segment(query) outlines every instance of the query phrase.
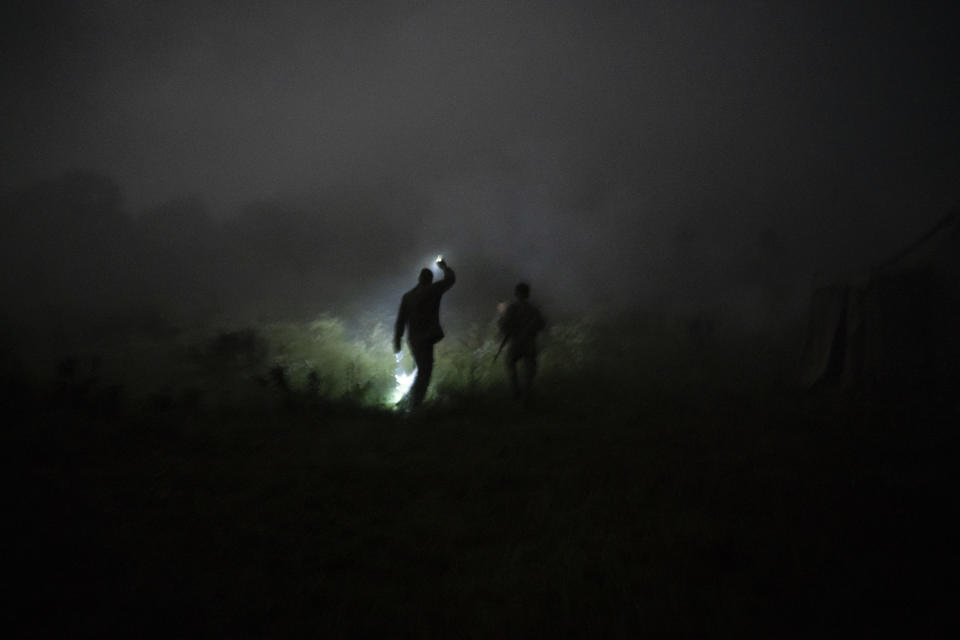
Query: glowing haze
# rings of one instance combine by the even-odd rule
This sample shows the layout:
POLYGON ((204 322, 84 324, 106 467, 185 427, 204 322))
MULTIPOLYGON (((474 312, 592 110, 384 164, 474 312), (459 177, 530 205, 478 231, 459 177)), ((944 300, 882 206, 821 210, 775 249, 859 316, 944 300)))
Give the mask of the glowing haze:
POLYGON ((375 300, 391 308, 436 253, 443 252, 459 277, 444 306, 491 308, 521 278, 532 281, 535 297, 573 313, 643 307, 756 309, 794 304, 814 282, 862 268, 894 251, 960 199, 960 116, 954 51, 956 12, 952 4, 705 2, 210 2, 36 2, 8 9, 4 22, 2 187, 10 192, 74 169, 90 170, 116 182, 122 213, 147 222, 163 247, 187 246, 179 260, 157 259, 158 278, 175 269, 206 273, 221 300, 260 295, 267 306, 286 299, 298 310, 375 300), (223 255, 242 256, 243 267, 222 264, 223 255), (209 238, 216 251, 190 245, 197 238, 209 238))

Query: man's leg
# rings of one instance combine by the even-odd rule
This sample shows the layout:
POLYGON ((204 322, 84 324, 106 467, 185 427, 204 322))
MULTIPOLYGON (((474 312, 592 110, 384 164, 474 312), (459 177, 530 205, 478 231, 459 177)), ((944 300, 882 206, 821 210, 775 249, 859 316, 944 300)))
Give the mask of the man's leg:
POLYGON ((433 344, 415 346, 411 345, 411 349, 417 368, 417 373, 410 392, 410 404, 411 408, 417 408, 422 402, 426 394, 432 373, 434 359, 433 354, 433 344))
POLYGON ((512 349, 508 353, 506 360, 506 365, 512 391, 515 398, 521 398, 521 390, 517 368, 517 364, 521 356, 512 349))
POLYGON ((537 369, 537 363, 536 356, 532 353, 528 353, 523 356, 524 366, 524 395, 529 396, 532 391, 532 385, 537 369))
POLYGON ((537 367, 535 351, 524 345, 519 348, 515 345, 511 345, 506 362, 511 385, 515 397, 519 399, 529 395, 537 367), (522 367, 522 378, 518 370, 518 364, 522 367))

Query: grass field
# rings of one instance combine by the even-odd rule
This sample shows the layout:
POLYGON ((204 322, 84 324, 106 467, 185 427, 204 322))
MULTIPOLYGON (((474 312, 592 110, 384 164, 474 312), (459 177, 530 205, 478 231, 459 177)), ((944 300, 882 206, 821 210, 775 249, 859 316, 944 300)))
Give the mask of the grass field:
MULTIPOLYGON (((719 636, 818 637, 845 634, 944 637, 954 628, 958 588, 954 522, 958 439, 956 409, 891 397, 869 399, 836 393, 813 396, 792 391, 753 358, 732 365, 730 352, 669 349, 657 356, 648 344, 563 368, 556 358, 575 359, 569 338, 545 359, 536 406, 524 412, 507 400, 497 375, 483 383, 443 378, 441 357, 432 409, 412 418, 359 402, 347 391, 335 400, 273 389, 253 404, 143 401, 108 410, 34 390, 11 400, 6 466, 13 471, 6 521, 15 541, 8 551, 11 623, 18 637, 534 637, 719 636)), ((450 350, 447 363, 463 355, 450 350)))

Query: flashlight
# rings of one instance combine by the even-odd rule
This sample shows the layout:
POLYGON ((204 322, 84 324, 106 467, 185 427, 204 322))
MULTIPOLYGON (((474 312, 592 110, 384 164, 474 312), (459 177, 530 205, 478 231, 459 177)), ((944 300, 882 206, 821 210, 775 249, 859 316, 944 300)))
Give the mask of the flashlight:
POLYGON ((442 255, 438 255, 436 259, 436 263, 440 263, 444 260, 443 259, 442 255))

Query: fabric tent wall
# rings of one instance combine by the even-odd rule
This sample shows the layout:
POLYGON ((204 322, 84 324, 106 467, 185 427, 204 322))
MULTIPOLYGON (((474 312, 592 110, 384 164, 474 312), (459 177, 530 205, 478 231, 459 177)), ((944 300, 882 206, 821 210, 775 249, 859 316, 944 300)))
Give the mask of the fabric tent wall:
POLYGON ((845 345, 847 299, 849 287, 841 285, 820 288, 814 293, 811 305, 810 317, 801 367, 801 380, 805 387, 812 387, 833 379, 840 374, 845 345))
POLYGON ((865 283, 857 285, 834 285, 816 291, 811 302, 810 321, 800 375, 802 383, 808 388, 823 386, 854 387, 889 392, 932 392, 940 394, 956 393, 960 382, 960 217, 956 211, 935 226, 936 233, 929 233, 893 260, 876 269, 865 283))

